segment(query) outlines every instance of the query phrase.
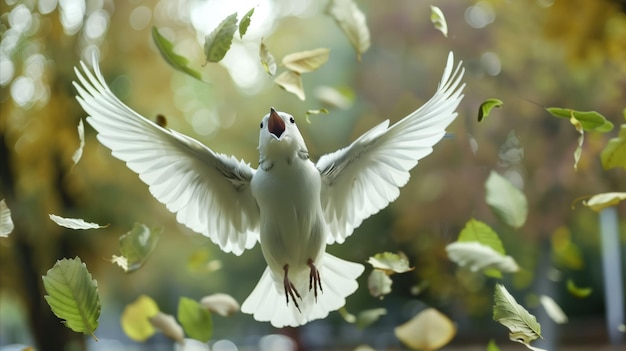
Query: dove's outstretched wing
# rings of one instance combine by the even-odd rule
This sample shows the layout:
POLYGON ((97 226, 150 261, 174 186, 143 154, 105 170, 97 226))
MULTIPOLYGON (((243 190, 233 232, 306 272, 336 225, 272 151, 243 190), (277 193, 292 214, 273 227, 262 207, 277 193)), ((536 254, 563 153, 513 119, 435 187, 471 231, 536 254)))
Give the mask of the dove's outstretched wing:
POLYGON ((453 54, 450 53, 441 81, 435 94, 426 104, 390 127, 387 120, 368 131, 347 147, 321 157, 316 165, 322 176, 322 206, 330 231, 327 241, 330 245, 335 242, 343 242, 363 220, 378 212, 399 196, 399 188, 406 184, 410 176, 409 172, 419 160, 431 153, 434 145, 442 139, 448 126, 457 116, 456 109, 463 97, 462 92, 465 85, 461 83, 464 70, 460 63, 454 68, 453 54))
POLYGON ((177 214, 176 219, 195 231, 206 235, 223 250, 239 255, 246 249, 252 248, 258 240, 260 211, 250 189, 250 183, 255 170, 242 161, 214 152, 197 141, 175 131, 163 128, 143 117, 121 102, 109 89, 99 69, 97 60, 94 56, 94 74, 81 61, 82 71, 75 69, 79 82, 73 82, 79 94, 76 99, 89 115, 87 120, 98 133, 98 140, 112 151, 113 156, 123 161, 147 184, 152 195, 167 206, 169 210, 177 214))

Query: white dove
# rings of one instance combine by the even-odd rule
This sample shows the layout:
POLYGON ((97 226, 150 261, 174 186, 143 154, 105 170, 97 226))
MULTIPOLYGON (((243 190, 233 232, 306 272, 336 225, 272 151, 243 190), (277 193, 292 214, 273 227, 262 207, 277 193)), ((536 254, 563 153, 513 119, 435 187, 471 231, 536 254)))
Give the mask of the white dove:
POLYGON ((97 57, 93 62, 94 74, 81 62, 83 72, 75 68, 79 83, 73 82, 79 94, 76 99, 89 115, 87 120, 98 133, 97 139, 112 151, 113 156, 125 162, 149 187, 151 194, 173 212, 179 222, 208 237, 223 250, 239 255, 260 241, 263 254, 268 265, 256 286, 240 309, 260 321, 268 321, 275 327, 296 326, 325 317, 345 304, 345 298, 358 289, 357 279, 365 269, 362 265, 342 260, 325 252, 327 244, 342 243, 365 219, 381 210, 398 197, 400 188, 408 182, 410 171, 419 160, 432 152, 432 147, 445 135, 445 129, 457 116, 456 109, 463 97, 461 80, 464 72, 460 62, 454 70, 454 54, 450 53, 441 81, 434 95, 426 104, 391 126, 387 120, 372 128, 347 147, 321 157, 316 164, 311 161, 304 141, 291 115, 271 109, 260 123, 258 170, 234 158, 213 151, 194 139, 156 124, 138 114, 119 100, 108 87, 99 69, 97 57))

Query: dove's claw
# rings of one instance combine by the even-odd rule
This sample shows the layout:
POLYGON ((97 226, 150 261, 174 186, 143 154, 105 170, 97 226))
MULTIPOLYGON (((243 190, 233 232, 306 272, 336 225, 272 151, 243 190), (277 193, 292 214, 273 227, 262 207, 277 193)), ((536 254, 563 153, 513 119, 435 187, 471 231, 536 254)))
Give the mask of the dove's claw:
POLYGON ((283 266, 284 274, 284 279, 283 281, 287 306, 289 303, 289 298, 291 295, 291 298, 298 311, 301 312, 300 308, 297 302, 296 297, 300 299, 301 299, 301 297, 291 281, 288 278, 288 265, 283 266))
POLYGON ((323 292, 320 275, 319 271, 315 266, 312 260, 310 258, 307 263, 309 265, 310 269, 309 290, 313 289, 314 291, 314 295, 316 303, 317 302, 318 290, 318 286, 320 292, 323 292))

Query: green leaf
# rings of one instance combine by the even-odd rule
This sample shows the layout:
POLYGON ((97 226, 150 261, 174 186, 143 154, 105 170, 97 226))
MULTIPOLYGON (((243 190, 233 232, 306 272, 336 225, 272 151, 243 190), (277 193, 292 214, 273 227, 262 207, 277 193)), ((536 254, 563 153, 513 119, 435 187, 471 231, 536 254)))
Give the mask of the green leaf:
POLYGON ((401 252, 397 254, 389 252, 382 252, 384 253, 379 253, 369 258, 367 262, 371 264, 373 268, 378 269, 384 271, 388 275, 395 273, 402 273, 411 271, 415 268, 410 266, 408 260, 405 254, 401 252))
POLYGON ((331 0, 326 9, 326 13, 333 18, 343 31, 353 47, 355 48, 357 55, 357 59, 360 63, 361 55, 370 47, 370 35, 365 16, 353 0, 331 0))
POLYGON ((328 60, 330 50, 326 48, 319 48, 313 50, 298 52, 286 55, 282 60, 282 65, 283 65, 290 70, 299 73, 307 73, 316 70, 328 60))
POLYGON ((491 98, 486 100, 480 105, 478 113, 478 122, 481 122, 484 118, 488 117, 490 113, 493 108, 498 108, 502 107, 503 103, 500 99, 491 98))
POLYGON ((188 67, 189 60, 185 57, 174 53, 173 48, 173 44, 163 36, 159 32, 157 28, 153 26, 152 29, 152 37, 158 50, 167 63, 175 69, 187 74, 192 77, 200 81, 204 81, 202 79, 201 73, 188 67))
POLYGON ((487 346, 486 351, 500 351, 499 347, 497 345, 493 339, 490 339, 490 340, 487 346))
POLYGON ((285 71, 278 76, 274 79, 274 83, 281 87, 283 89, 297 96, 300 100, 305 101, 305 93, 303 88, 301 75, 299 73, 292 71, 285 71))
POLYGON ((178 312, 178 319, 182 325, 185 332, 189 337, 204 342, 208 342, 211 338, 213 329, 211 313, 205 309, 196 301, 182 296, 179 301, 178 312))
POLYGON ((526 196, 508 180, 497 173, 492 171, 485 184, 486 190, 486 201, 494 213, 504 222, 515 228, 520 228, 525 222, 527 217, 528 207, 526 196))
POLYGON ((253 15, 255 8, 252 8, 244 15, 239 24, 239 28, 240 40, 245 34, 250 24, 251 20, 251 16, 253 15))
POLYGON ((391 292, 392 281, 390 277, 382 270, 374 269, 370 274, 368 278, 368 288, 371 295, 378 298, 382 299, 383 297, 391 292))
POLYGON ((122 329, 127 336, 134 341, 143 342, 152 336, 156 332, 155 328, 150 319, 154 317, 160 313, 159 309, 155 301, 150 297, 146 295, 141 295, 133 302, 125 306, 121 316, 120 322, 122 329))
POLYGON ((510 330, 510 335, 511 340, 521 342, 527 345, 532 341, 541 337, 541 328, 534 315, 532 315, 513 298, 503 285, 496 284, 494 295, 493 319, 499 322, 510 330))
POLYGON ((574 126, 576 130, 580 135, 578 139, 578 144, 576 150, 575 148, 574 157, 574 167, 575 171, 577 171, 577 167, 580 160, 580 158, 582 154, 582 149, 584 141, 584 130, 580 121, 573 117, 570 118, 570 123, 574 126))
POLYGON ((206 59, 206 62, 218 62, 222 60, 230 48, 234 34, 237 29, 237 14, 236 12, 226 18, 210 33, 205 38, 204 51, 206 59))
POLYGON ((98 319, 100 314, 101 308, 100 300, 98 294, 97 282, 93 280, 85 265, 78 256, 73 259, 66 259, 58 260, 54 266, 42 277, 43 281, 44 287, 48 295, 43 296, 56 316, 65 320, 64 324, 73 331, 91 335, 96 341, 95 330, 98 326, 98 319))
POLYGON ((618 137, 610 139, 605 147, 601 153, 601 159, 603 168, 607 170, 616 167, 623 167, 626 171, 626 124, 622 124, 619 133, 618 137))
POLYGON ((276 72, 277 66, 275 59, 266 46, 262 40, 261 42, 259 52, 260 62, 264 69, 270 76, 274 76, 276 72))
POLYGON ((578 287, 574 282, 572 279, 568 279, 566 284, 568 292, 572 295, 578 298, 585 298, 589 296, 592 293, 593 289, 589 287, 578 287))
POLYGON ((605 193, 597 194, 593 196, 588 200, 583 202, 584 205, 590 208, 594 211, 598 212, 608 207, 615 206, 620 202, 626 200, 626 192, 611 192, 605 193))
POLYGON ((321 108, 323 109, 311 109, 307 110, 305 114, 306 116, 306 122, 310 124, 311 123, 309 118, 311 114, 312 115, 327 114, 330 112, 325 108, 321 108))
POLYGON ((379 320, 379 318, 387 313, 387 310, 384 308, 377 308, 373 309, 370 309, 359 312, 356 318, 356 324, 359 329, 364 329, 379 320))
POLYGON ((568 119, 573 118, 579 121, 582 127, 586 131, 590 131, 607 132, 613 129, 613 124, 602 115, 595 111, 578 111, 565 108, 550 107, 545 109, 555 117, 568 119))
POLYGON ((432 5, 430 6, 431 10, 431 15, 430 17, 431 21, 436 29, 439 30, 446 38, 448 35, 448 30, 447 23, 446 21, 443 13, 439 7, 432 5))
POLYGON ((491 248, 502 255, 506 254, 505 250, 499 237, 495 231, 490 226, 483 222, 474 219, 470 219, 461 231, 457 240, 459 242, 478 242, 491 248))
POLYGON ((348 323, 352 324, 356 323, 357 320, 355 315, 351 314, 346 308, 345 306, 344 306, 339 309, 339 312, 343 319, 348 323))
POLYGON ((161 228, 157 228, 149 229, 146 225, 139 223, 135 223, 131 231, 121 236, 119 239, 120 248, 122 255, 126 260, 127 267, 121 267, 128 273, 133 272, 141 267, 145 263, 156 247, 162 230, 161 228))

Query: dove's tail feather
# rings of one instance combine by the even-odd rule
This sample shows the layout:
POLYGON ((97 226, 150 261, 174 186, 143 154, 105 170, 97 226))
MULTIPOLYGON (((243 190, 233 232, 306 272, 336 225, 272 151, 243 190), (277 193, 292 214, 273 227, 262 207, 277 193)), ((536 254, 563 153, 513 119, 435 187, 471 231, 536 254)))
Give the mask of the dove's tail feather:
POLYGON ((264 272, 260 280, 252 292, 242 305, 241 312, 252 314, 255 320, 264 322, 269 321, 274 327, 295 326, 303 325, 312 320, 324 318, 332 311, 336 310, 345 305, 345 298, 355 292, 358 287, 357 279, 362 273, 364 269, 362 265, 340 259, 325 252, 318 266, 321 262, 320 274, 323 292, 319 292, 316 303, 313 290, 303 289, 298 290, 302 298, 297 300, 301 313, 296 307, 292 300, 287 304, 284 291, 282 287, 282 277, 277 283, 273 278, 269 266, 264 272))

